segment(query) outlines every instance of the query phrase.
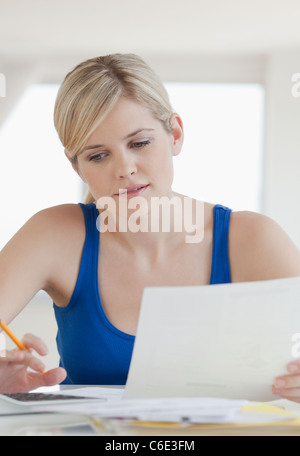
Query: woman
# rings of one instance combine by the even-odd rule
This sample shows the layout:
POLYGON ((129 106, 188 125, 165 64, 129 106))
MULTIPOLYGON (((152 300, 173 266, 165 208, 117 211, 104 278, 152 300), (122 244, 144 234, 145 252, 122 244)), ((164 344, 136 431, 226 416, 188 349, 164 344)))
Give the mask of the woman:
MULTIPOLYGON (((298 250, 278 225, 267 217, 249 212, 234 212, 222 206, 198 202, 172 192, 173 167, 172 158, 180 153, 184 136, 182 120, 173 110, 164 87, 153 71, 137 55, 117 54, 88 60, 79 65, 67 75, 58 93, 54 117, 55 125, 69 161, 89 189, 85 205, 63 205, 43 210, 32 217, 0 253, 0 314, 5 321, 11 321, 40 289, 45 290, 53 300, 58 326, 58 348, 61 358, 61 364, 68 372, 67 383, 88 384, 125 384, 127 376, 138 319, 142 292, 145 286, 198 285, 271 279, 285 277, 300 276, 300 255, 298 250), (169 211, 169 229, 165 231, 159 212, 153 210, 152 202, 163 198, 180 208, 188 206, 189 214, 202 234, 195 242, 187 242, 186 213, 181 211, 179 216, 169 211), (136 214, 135 197, 139 198, 141 210, 136 214), (175 229, 179 220, 183 229, 175 229)), ((300 375, 291 370, 294 365, 300 371, 300 364, 295 362, 288 366, 289 373, 278 378, 273 388, 274 394, 300 401, 300 375), (279 388, 279 380, 287 382, 279 388)))

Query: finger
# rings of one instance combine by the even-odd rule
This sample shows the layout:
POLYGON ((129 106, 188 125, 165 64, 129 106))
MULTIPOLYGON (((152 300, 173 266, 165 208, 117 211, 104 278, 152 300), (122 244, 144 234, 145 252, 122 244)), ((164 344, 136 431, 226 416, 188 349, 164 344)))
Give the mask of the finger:
POLYGON ((292 362, 288 364, 287 368, 288 372, 292 374, 299 373, 300 373, 300 361, 295 360, 295 361, 292 362))
POLYGON ((37 353, 43 356, 47 355, 48 351, 48 349, 44 341, 40 338, 32 334, 27 334, 23 337, 22 341, 26 348, 30 349, 34 349, 37 353))
POLYGON ((60 368, 56 368, 44 373, 33 373, 29 374, 28 379, 28 385, 31 391, 32 390, 41 387, 48 386, 52 386, 57 385, 64 381, 66 377, 67 373, 64 369, 59 367, 60 368))
POLYGON ((51 386, 56 385, 61 383, 65 380, 67 376, 67 372, 63 368, 59 367, 54 369, 50 370, 43 374, 45 383, 46 383, 45 386, 51 386))
POLYGON ((1 379, 2 373, 3 371, 5 375, 6 370, 10 364, 12 364, 16 361, 17 363, 21 361, 24 359, 24 355, 22 353, 22 356, 16 356, 15 354, 8 352, 6 352, 5 355, 0 357, 0 381, 1 379), (4 368, 4 372, 3 370, 4 368))
POLYGON ((33 356, 30 352, 17 350, 12 350, 14 351, 7 352, 7 356, 1 360, 5 360, 5 361, 7 365, 16 365, 23 366, 27 368, 31 368, 33 370, 37 372, 43 372, 45 368, 45 366, 43 362, 37 358, 33 356))
POLYGON ((29 353, 25 353, 24 362, 25 365, 33 370, 37 372, 43 372, 45 369, 45 364, 39 359, 35 357, 29 353))
POLYGON ((274 384, 274 385, 276 389, 284 389, 299 388, 299 396, 300 394, 300 375, 284 375, 286 376, 281 376, 276 378, 274 384))
POLYGON ((300 392, 298 388, 294 388, 283 390, 278 390, 273 388, 272 391, 272 393, 282 398, 290 400, 296 402, 300 403, 300 392))
POLYGON ((25 352, 23 351, 17 350, 13 350, 11 351, 7 351, 5 355, 6 356, 2 358, 3 362, 8 363, 21 363, 23 362, 25 357, 25 352))

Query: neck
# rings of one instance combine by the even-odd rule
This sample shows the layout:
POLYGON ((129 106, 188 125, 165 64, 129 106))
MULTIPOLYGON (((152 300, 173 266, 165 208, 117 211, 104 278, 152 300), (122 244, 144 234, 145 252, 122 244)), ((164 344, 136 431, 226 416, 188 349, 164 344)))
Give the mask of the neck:
POLYGON ((100 213, 102 220, 100 223, 102 233, 105 237, 120 243, 134 254, 138 255, 141 254, 153 259, 158 259, 166 255, 175 247, 184 243, 201 242, 203 233, 204 214, 203 213, 203 204, 177 194, 170 199, 161 199, 158 206, 151 205, 151 208, 140 207, 136 211, 128 210, 127 206, 123 205, 123 212, 119 210, 118 217, 109 217, 108 214, 100 213), (191 235, 191 226, 195 231, 196 235, 191 235))

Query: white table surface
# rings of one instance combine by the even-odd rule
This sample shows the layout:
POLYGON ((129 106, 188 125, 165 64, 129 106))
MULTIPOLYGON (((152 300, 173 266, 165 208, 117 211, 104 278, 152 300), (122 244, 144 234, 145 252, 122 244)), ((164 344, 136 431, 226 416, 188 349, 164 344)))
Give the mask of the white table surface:
MULTIPOLYGON (((96 432, 88 417, 79 415, 50 413, 40 413, 36 414, 18 415, 4 416, 0 416, 0 436, 93 436, 102 435, 111 436, 112 434, 107 431, 103 431, 99 430, 96 432)), ((300 417, 300 404, 282 399, 277 401, 273 401, 272 404, 280 406, 286 410, 294 413, 300 417)), ((80 388, 78 385, 70 386, 69 385, 60 387, 61 390, 80 388)), ((300 429, 298 435, 300 435, 300 429)))

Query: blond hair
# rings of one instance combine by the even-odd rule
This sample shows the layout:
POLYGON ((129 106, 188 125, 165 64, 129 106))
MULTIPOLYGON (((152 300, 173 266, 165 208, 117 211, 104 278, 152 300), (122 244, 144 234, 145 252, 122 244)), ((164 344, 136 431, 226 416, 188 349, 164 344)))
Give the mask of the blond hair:
MULTIPOLYGON (((166 89, 154 71, 139 57, 133 54, 113 54, 87 60, 76 66, 65 78, 58 92, 54 112, 54 123, 60 139, 69 157, 75 160, 88 138, 114 106, 120 97, 123 96, 141 103, 148 107, 155 118, 161 121, 168 132, 171 132, 170 117, 173 112, 166 89)), ((89 191, 84 202, 88 203, 95 200, 89 191)))

